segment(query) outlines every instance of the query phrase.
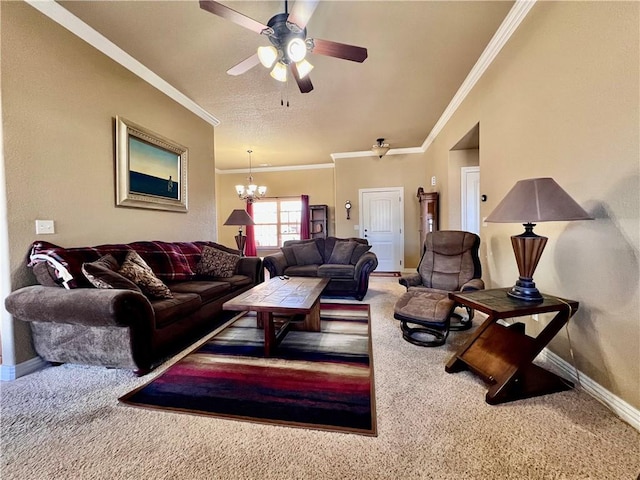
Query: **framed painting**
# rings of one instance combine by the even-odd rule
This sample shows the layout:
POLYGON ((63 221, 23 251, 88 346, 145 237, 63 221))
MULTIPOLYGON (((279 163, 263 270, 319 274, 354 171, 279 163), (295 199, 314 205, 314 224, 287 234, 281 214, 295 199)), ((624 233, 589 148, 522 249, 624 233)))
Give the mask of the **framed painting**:
POLYGON ((187 212, 187 172, 188 152, 187 148, 149 130, 118 116, 116 120, 116 206, 183 212, 187 212))

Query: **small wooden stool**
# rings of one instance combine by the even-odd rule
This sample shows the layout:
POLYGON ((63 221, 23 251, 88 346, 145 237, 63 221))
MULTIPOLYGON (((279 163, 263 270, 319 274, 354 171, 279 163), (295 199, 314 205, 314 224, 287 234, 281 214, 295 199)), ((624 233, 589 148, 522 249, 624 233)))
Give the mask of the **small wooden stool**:
POLYGON ((421 346, 439 346, 445 344, 450 328, 450 316, 455 307, 455 302, 449 298, 448 292, 423 291, 419 289, 410 288, 396 303, 394 307, 394 318, 400 320, 403 337, 408 342, 421 346), (411 327, 407 324, 419 325, 419 327, 411 327), (429 338, 424 339, 425 335, 429 338))

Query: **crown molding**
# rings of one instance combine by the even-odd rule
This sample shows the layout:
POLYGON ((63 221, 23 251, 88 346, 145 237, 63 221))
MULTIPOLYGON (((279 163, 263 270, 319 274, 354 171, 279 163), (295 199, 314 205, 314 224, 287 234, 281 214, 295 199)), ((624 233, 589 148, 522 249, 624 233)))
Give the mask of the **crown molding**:
POLYGON ((139 77, 178 103, 213 126, 218 126, 221 122, 214 116, 130 55, 109 40, 101 34, 53 0, 24 0, 30 5, 95 48, 139 77))
MULTIPOLYGON (((260 172, 292 171, 299 170, 334 169, 335 165, 331 163, 327 163, 325 164, 295 165, 291 166, 271 167, 264 167, 252 168, 251 173, 260 172)), ((216 169, 214 173, 223 175, 230 174, 249 173, 249 169, 247 168, 245 169, 236 169, 222 170, 216 169)))

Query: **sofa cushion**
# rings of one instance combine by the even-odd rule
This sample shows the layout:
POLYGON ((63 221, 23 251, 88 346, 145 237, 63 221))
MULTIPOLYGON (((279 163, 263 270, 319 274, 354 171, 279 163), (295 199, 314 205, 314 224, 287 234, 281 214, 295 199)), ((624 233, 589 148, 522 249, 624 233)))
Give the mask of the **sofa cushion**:
POLYGON ((351 263, 352 254, 355 248, 358 244, 356 242, 347 240, 346 241, 340 240, 342 241, 336 241, 332 252, 329 258, 326 263, 329 264, 341 264, 346 265, 351 263))
POLYGON ((223 281, 226 283, 230 284, 233 289, 244 286, 249 285, 253 283, 250 277, 245 275, 237 274, 230 277, 220 278, 213 278, 213 280, 219 281, 223 281))
POLYGON ((193 281, 188 281, 175 283, 168 286, 173 293, 194 293, 200 296, 203 303, 205 303, 218 298, 231 289, 231 284, 226 281, 195 280, 193 281))
POLYGON ((306 243, 292 246, 293 251, 296 259, 296 264, 300 266, 310 265, 323 263, 323 259, 315 243, 306 243))
POLYGON ((168 299, 173 297, 172 293, 166 285, 157 277, 149 266, 135 251, 131 251, 126 255, 125 259, 118 272, 136 284, 141 290, 144 295, 150 298, 161 298, 168 299))
POLYGON ((317 276, 321 277, 338 278, 353 279, 355 274, 355 269, 354 265, 348 264, 323 264, 318 267, 317 272, 317 276))
POLYGON ((287 265, 296 265, 297 262, 296 259, 293 248, 292 246, 283 246, 281 249, 286 260, 287 265))
POLYGON ((196 267, 196 271, 198 275, 217 277, 230 277, 234 274, 237 265, 240 259, 239 255, 229 253, 206 245, 202 250, 202 255, 200 260, 196 267))
POLYGON ((155 300, 151 302, 155 315, 155 322, 156 328, 162 328, 195 312, 201 307, 202 303, 200 296, 194 293, 175 293, 172 298, 155 300))
POLYGON ((303 266, 295 265, 287 267, 284 271, 284 274, 291 276, 318 277, 318 265, 305 265, 303 266))
POLYGON ((119 265, 117 261, 110 253, 93 262, 83 263, 82 270, 85 276, 94 287, 105 289, 123 289, 141 292, 141 289, 134 283, 122 275, 118 273, 119 265))
POLYGON ((352 254, 351 258, 350 263, 354 265, 357 264, 358 261, 362 255, 363 255, 371 249, 371 245, 358 243, 355 247, 352 254))
MULTIPOLYGON (((282 249, 303 245, 311 244, 315 245, 319 252, 323 260, 323 261, 319 263, 324 263, 325 259, 325 255, 324 251, 325 247, 325 238, 312 238, 314 239, 298 240, 288 240, 284 242, 282 249)), ((296 263, 295 255, 292 250, 288 250, 292 256, 290 265, 295 265, 296 263)), ((289 259, 289 258, 285 252, 285 258, 289 259)))

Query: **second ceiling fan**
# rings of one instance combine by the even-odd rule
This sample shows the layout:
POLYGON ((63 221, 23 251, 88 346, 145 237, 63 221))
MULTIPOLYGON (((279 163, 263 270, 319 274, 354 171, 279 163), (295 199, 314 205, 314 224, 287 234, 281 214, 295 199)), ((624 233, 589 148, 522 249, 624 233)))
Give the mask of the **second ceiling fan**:
POLYGON ((231 21, 250 30, 268 37, 272 45, 259 47, 256 53, 229 69, 227 73, 231 75, 241 75, 260 63, 269 68, 273 67, 271 77, 283 82, 287 82, 287 71, 290 70, 301 92, 306 94, 314 89, 308 74, 313 67, 306 59, 306 53, 318 54, 362 63, 367 57, 367 49, 351 45, 321 39, 307 38, 306 26, 320 0, 297 0, 289 14, 287 10, 287 1, 285 0, 285 12, 274 15, 265 25, 218 2, 211 0, 200 0, 200 8, 231 21))

